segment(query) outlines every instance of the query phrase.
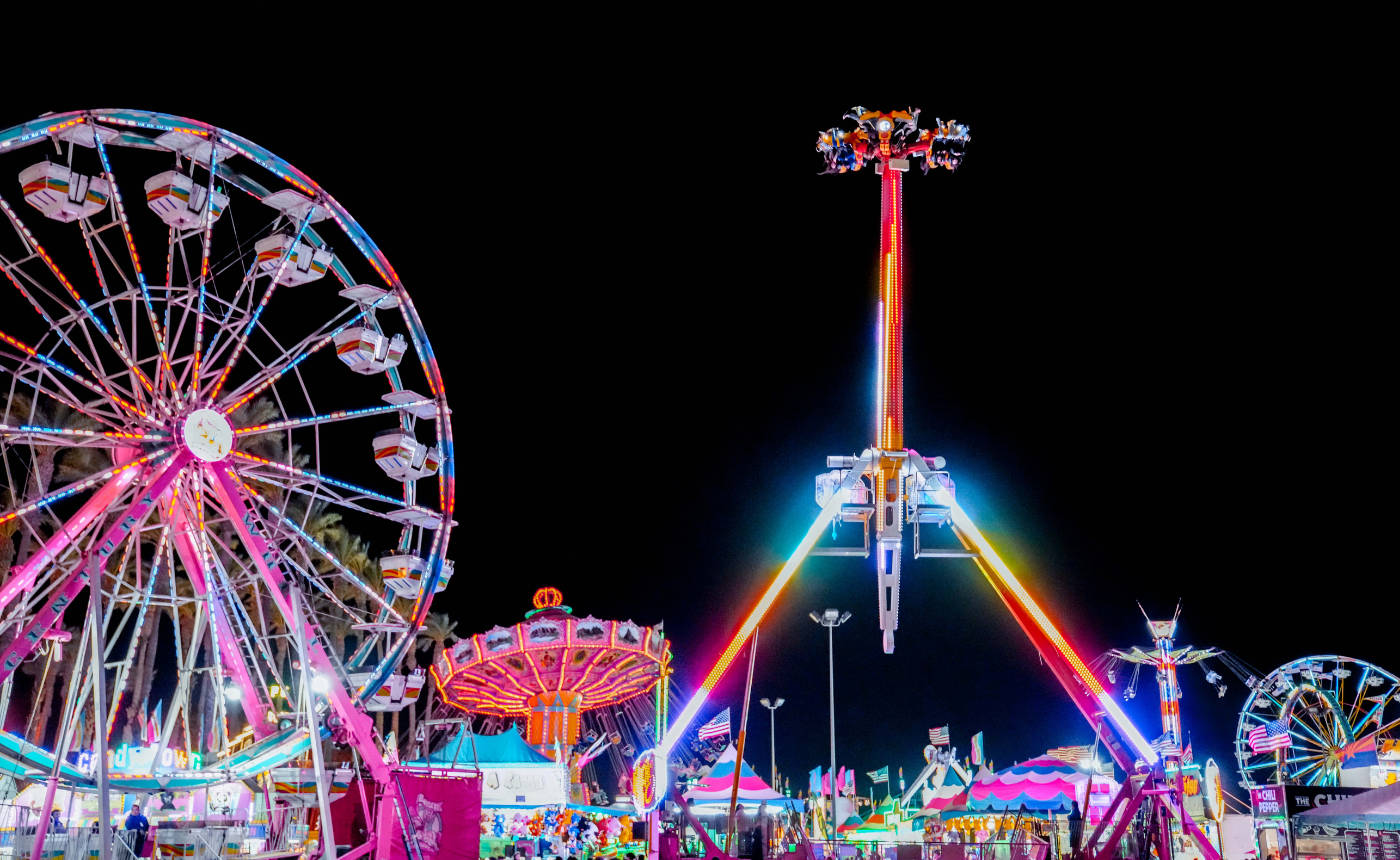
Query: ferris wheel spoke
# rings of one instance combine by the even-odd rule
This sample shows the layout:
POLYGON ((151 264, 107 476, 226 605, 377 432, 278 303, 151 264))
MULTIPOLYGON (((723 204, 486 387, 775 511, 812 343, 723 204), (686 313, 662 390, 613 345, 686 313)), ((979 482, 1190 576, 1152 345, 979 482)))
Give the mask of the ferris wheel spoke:
MULTIPOLYGON (((349 491, 363 498, 376 500, 398 508, 436 517, 440 515, 436 512, 421 506, 405 504, 402 499, 398 498, 317 472, 297 467, 238 451, 232 451, 231 456, 235 459, 301 478, 324 488, 333 487, 349 491)), ((286 487, 303 493, 307 491, 294 484, 290 484, 286 487)), ((332 500, 340 500, 337 494, 326 493, 325 497, 332 500)), ((341 500, 344 504, 351 500, 341 500)))
MULTIPOLYGON (((140 473, 141 469, 119 467, 104 478, 92 478, 93 484, 106 482, 28 558, 13 568, 7 582, 0 590, 0 611, 18 596, 32 588, 40 572, 61 557, 65 550, 85 533, 101 513, 113 505, 126 488, 132 484, 140 473)), ((58 499, 52 498, 45 504, 50 504, 58 499)), ((65 488, 58 493, 66 492, 69 488, 65 488)))
POLYGON ((133 403, 121 398, 102 386, 90 380, 48 355, 42 353, 0 330, 0 340, 51 369, 55 370, 105 399, 122 407, 133 415, 147 419, 147 414, 133 403))
MULTIPOLYGON (((0 682, 10 676, 22 661, 37 648, 43 634, 55 624, 72 601, 88 585, 89 577, 102 570, 108 558, 129 535, 145 521, 160 494, 178 475, 191 455, 184 452, 174 455, 144 487, 121 517, 104 532, 96 545, 96 551, 85 556, 84 564, 76 566, 69 572, 62 585, 35 614, 22 633, 13 640, 0 657, 0 682)), ((122 468, 132 467, 143 461, 133 461, 122 468)))
POLYGON ((174 452, 172 447, 130 461, 67 485, 60 489, 52 492, 39 499, 0 513, 0 524, 48 506, 62 499, 73 495, 129 470, 134 470, 148 463, 154 464, 169 457, 174 452))
MULTIPOLYGON (((202 216, 200 269, 197 283, 198 299, 192 356, 192 369, 189 390, 195 392, 199 391, 205 315, 206 293, 209 282, 210 260, 213 224, 213 205, 206 205, 202 216)), ((209 176, 205 199, 212 202, 214 198, 217 169, 213 162, 211 148, 211 160, 208 171, 209 176)))
POLYGON ((101 243, 98 235, 103 228, 94 229, 89 219, 81 219, 81 230, 89 260, 100 288, 115 337, 113 347, 127 368, 134 381, 131 389, 139 395, 143 389, 154 400, 160 400, 156 395, 153 381, 139 366, 135 357, 133 328, 133 340, 129 343, 124 329, 117 315, 115 302, 109 289, 106 277, 98 258, 96 248, 100 244, 106 256, 116 265, 109 249, 101 243))
MULTIPOLYGON (((105 398, 98 401, 83 401, 63 383, 63 379, 43 365, 13 356, 18 365, 14 370, 0 365, 0 369, 9 374, 13 386, 8 395, 12 400, 17 396, 29 396, 27 392, 21 395, 15 389, 22 386, 41 398, 40 402, 52 401, 98 424, 114 428, 124 428, 117 432, 123 432, 127 422, 127 414, 114 409, 105 409, 107 402, 105 398)), ((11 419, 23 419, 16 415, 10 415, 11 419)), ((31 409, 30 419, 37 418, 31 409)))
POLYGON ((339 410, 333 412, 285 420, 259 425, 235 428, 235 436, 241 436, 350 420, 433 405, 435 401, 430 398, 396 404, 389 404, 355 409, 339 410))
POLYGON ((393 294, 388 293, 363 308, 333 330, 314 342, 309 338, 302 342, 305 347, 295 347, 299 352, 285 354, 228 396, 219 408, 225 414, 231 413, 276 382, 283 376, 313 354, 333 342, 336 336, 364 317, 381 302, 393 294))
MULTIPOLYGON (((88 304, 81 296, 53 259, 6 200, 0 194, 0 210, 3 210, 14 227, 35 255, 41 259, 55 279, 59 282, 76 307, 70 307, 60 299, 55 298, 68 312, 75 313, 80 309, 84 316, 119 354, 124 356, 125 352, 118 341, 114 340, 112 334, 88 304)), ((22 292, 26 292, 11 273, 11 269, 18 271, 18 267, 1 259, 13 285, 22 292)), ((43 315, 47 316, 34 300, 26 294, 32 305, 43 315)), ((114 326, 120 336, 120 327, 115 325, 114 319, 114 326)))
MULTIPOLYGON (((399 623, 407 625, 407 621, 383 597, 368 586, 333 553, 308 533, 293 520, 249 485, 244 483, 244 490, 256 501, 264 507, 285 526, 296 534, 332 564, 341 575, 342 579, 360 591, 380 608, 382 612, 387 613, 399 623)), ((347 611, 358 619, 358 614, 343 605, 332 595, 333 599, 347 611)), ((379 623, 383 623, 384 619, 380 617, 379 623)))
POLYGON ((147 417, 145 411, 121 397, 111 387, 102 371, 93 362, 94 356, 90 356, 74 343, 63 326, 55 319, 49 315, 25 287, 15 278, 11 267, 0 257, 0 265, 9 281, 25 298, 45 322, 49 329, 69 350, 100 387, 93 390, 126 409, 132 414, 143 418, 147 417))
POLYGON ((160 326, 155 310, 150 290, 145 277, 126 213, 120 188, 114 176, 101 134, 94 133, 93 139, 110 191, 110 200, 120 224, 136 279, 145 305, 146 314, 155 339, 160 362, 157 368, 155 385, 159 387, 159 381, 163 370, 176 402, 180 402, 181 395, 176 383, 167 345, 167 334, 160 326))
POLYGON ((97 440, 95 444, 101 447, 130 447, 133 442, 144 441, 160 442, 169 440, 169 434, 161 432, 144 433, 124 431, 101 431, 70 428, 0 424, 0 435, 9 438, 20 438, 31 439, 40 444, 61 445, 67 447, 81 447, 84 443, 71 441, 75 438, 97 440))
MULTIPOLYGON (((271 539, 282 536, 282 529, 271 525, 250 506, 247 511, 258 521, 260 531, 284 563, 303 580, 345 612, 351 619, 357 622, 364 621, 359 613, 345 604, 317 577, 313 575, 309 557, 305 567, 292 558, 271 539)), ((299 533, 309 539, 308 535, 288 519, 282 518, 294 528, 294 533, 299 533)), ((245 484, 244 491, 256 497, 256 493, 245 484)))
POLYGON ((263 295, 240 334, 228 359, 218 377, 209 396, 210 401, 216 401, 223 386, 246 345, 248 338, 252 333, 280 283, 282 276, 294 250, 299 244, 301 239, 317 210, 316 206, 310 206, 302 219, 292 240, 283 251, 278 264, 263 295))

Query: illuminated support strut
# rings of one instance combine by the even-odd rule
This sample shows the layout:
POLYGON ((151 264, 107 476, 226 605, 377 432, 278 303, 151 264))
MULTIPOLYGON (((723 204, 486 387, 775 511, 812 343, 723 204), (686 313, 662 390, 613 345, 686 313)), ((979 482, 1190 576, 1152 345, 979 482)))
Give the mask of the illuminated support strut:
POLYGON ((974 561, 1117 763, 1129 776, 1112 809, 1123 809, 1107 841, 1101 843, 1102 825, 1085 847, 1094 860, 1111 858, 1128 820, 1140 804, 1151 803, 1155 821, 1176 817, 1207 860, 1219 860, 1219 855, 1184 809, 1178 785, 1167 782, 1162 760, 955 500, 955 487, 940 457, 927 459, 904 446, 902 372, 903 292, 902 177, 914 159, 921 158, 925 173, 932 165, 955 169, 969 137, 967 128, 952 121, 921 130, 917 126, 918 111, 876 112, 857 107, 845 116, 858 124, 854 130, 833 129, 820 133, 817 146, 831 174, 856 170, 873 161, 882 180, 880 293, 877 308, 876 430, 874 444, 857 456, 828 456, 828 472, 817 477, 817 498, 822 511, 734 635, 684 709, 678 715, 656 748, 640 755, 633 778, 644 772, 653 788, 643 809, 654 809, 665 789, 654 778, 657 761, 666 759, 765 614, 807 555, 868 555, 870 520, 874 520, 880 622, 885 652, 892 653, 898 620, 899 580, 903 525, 912 524, 914 557, 966 557, 974 561), (863 547, 815 547, 819 536, 832 521, 862 522, 867 540, 863 547), (950 524, 963 550, 924 550, 919 543, 920 523, 950 524))

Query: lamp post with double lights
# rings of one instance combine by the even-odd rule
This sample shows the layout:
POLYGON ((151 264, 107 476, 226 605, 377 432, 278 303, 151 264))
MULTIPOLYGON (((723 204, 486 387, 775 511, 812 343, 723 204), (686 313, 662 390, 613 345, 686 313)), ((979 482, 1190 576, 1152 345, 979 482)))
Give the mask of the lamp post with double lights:
POLYGON ((770 785, 776 792, 776 766, 775 743, 775 711, 785 703, 785 699, 780 697, 770 704, 769 698, 761 698, 759 703, 770 711, 770 759, 771 781, 770 785))
POLYGON ((829 813, 828 818, 828 838, 835 839, 836 796, 837 792, 836 777, 835 726, 834 691, 834 629, 849 620, 853 616, 851 612, 828 608, 819 614, 815 611, 808 613, 812 620, 828 630, 830 723, 830 771, 829 776, 831 784, 829 813))

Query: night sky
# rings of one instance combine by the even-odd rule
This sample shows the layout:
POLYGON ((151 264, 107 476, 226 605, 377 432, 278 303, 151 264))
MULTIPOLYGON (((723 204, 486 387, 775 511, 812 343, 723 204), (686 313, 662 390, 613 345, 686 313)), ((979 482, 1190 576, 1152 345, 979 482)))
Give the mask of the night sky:
MULTIPOLYGON (((1386 487, 1393 485, 1394 316, 1379 302, 1394 271, 1378 268, 1368 122, 1303 74, 1198 64, 1187 70, 1042 58, 1014 68, 972 59, 895 89, 848 75, 706 76, 682 63, 641 70, 583 71, 507 92, 477 70, 425 65, 324 82, 318 93, 216 84, 204 95, 159 85, 75 87, 8 100, 3 125, 71 107, 144 107, 211 121, 271 149, 316 178, 378 241, 411 293, 442 363, 457 441, 457 577, 433 607, 452 613, 464 633, 518 620, 536 586, 557 585, 578 613, 666 624, 681 685, 691 690, 816 513, 811 484, 829 454, 854 454, 870 441, 879 182, 873 172, 822 177, 812 142, 850 107, 913 108, 969 124, 973 140, 960 171, 907 176, 906 444, 947 460, 963 504, 1084 656, 1149 641, 1135 600, 1160 617, 1184 601, 1179 642, 1222 647, 1264 671, 1307 654, 1346 654, 1399 670, 1386 487)), ((769 718, 755 700, 779 695, 777 764, 795 783, 827 756, 826 635, 806 614, 831 605, 855 614, 836 634, 837 744, 840 763, 862 771, 901 764, 912 779, 929 727, 949 724, 961 755, 979 729, 997 766, 1093 736, 971 561, 906 561, 896 654, 880 653, 872 559, 808 561, 761 628, 748 760, 767 775, 769 718)), ((1183 711, 1198 760, 1212 755, 1233 772, 1230 742, 1245 689, 1235 678, 1221 701, 1193 666, 1182 671, 1183 711)), ((1158 735, 1155 686, 1146 674, 1129 711, 1149 738, 1158 735)), ((738 661, 701 716, 742 701, 743 660, 738 661)))

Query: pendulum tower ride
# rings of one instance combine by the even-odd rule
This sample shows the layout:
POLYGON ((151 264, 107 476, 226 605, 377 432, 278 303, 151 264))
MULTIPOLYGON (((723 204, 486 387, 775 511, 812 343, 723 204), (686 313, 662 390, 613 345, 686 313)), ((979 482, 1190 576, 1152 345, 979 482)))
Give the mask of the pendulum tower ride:
POLYGON ((655 810, 665 789, 665 760, 805 557, 812 554, 867 556, 874 549, 884 651, 892 653, 899 609, 899 582, 905 527, 910 526, 914 558, 969 558, 983 574, 1118 765, 1129 775, 1098 828, 1086 839, 1085 850, 1095 860, 1106 860, 1116 854, 1118 843, 1142 806, 1151 810, 1159 856, 1171 856, 1167 820, 1176 819, 1207 860, 1219 860, 1219 855, 1184 809, 1179 770, 1176 783, 1169 781, 1161 758, 985 538, 955 498, 955 486, 940 457, 926 458, 905 444, 903 421, 904 223, 902 206, 903 178, 911 166, 956 168, 970 139, 967 127, 951 121, 920 130, 917 110, 882 112, 856 107, 845 115, 856 127, 820 132, 817 145, 829 173, 856 172, 872 164, 881 181, 879 297, 877 303, 876 419, 871 444, 858 454, 828 457, 828 471, 816 478, 816 496, 821 512, 741 624, 657 747, 640 755, 634 767, 634 800, 641 809, 655 810), (862 524, 866 541, 862 547, 817 547, 818 539, 834 521, 862 524), (922 524, 950 525, 962 549, 944 550, 921 546, 919 529, 922 524))

